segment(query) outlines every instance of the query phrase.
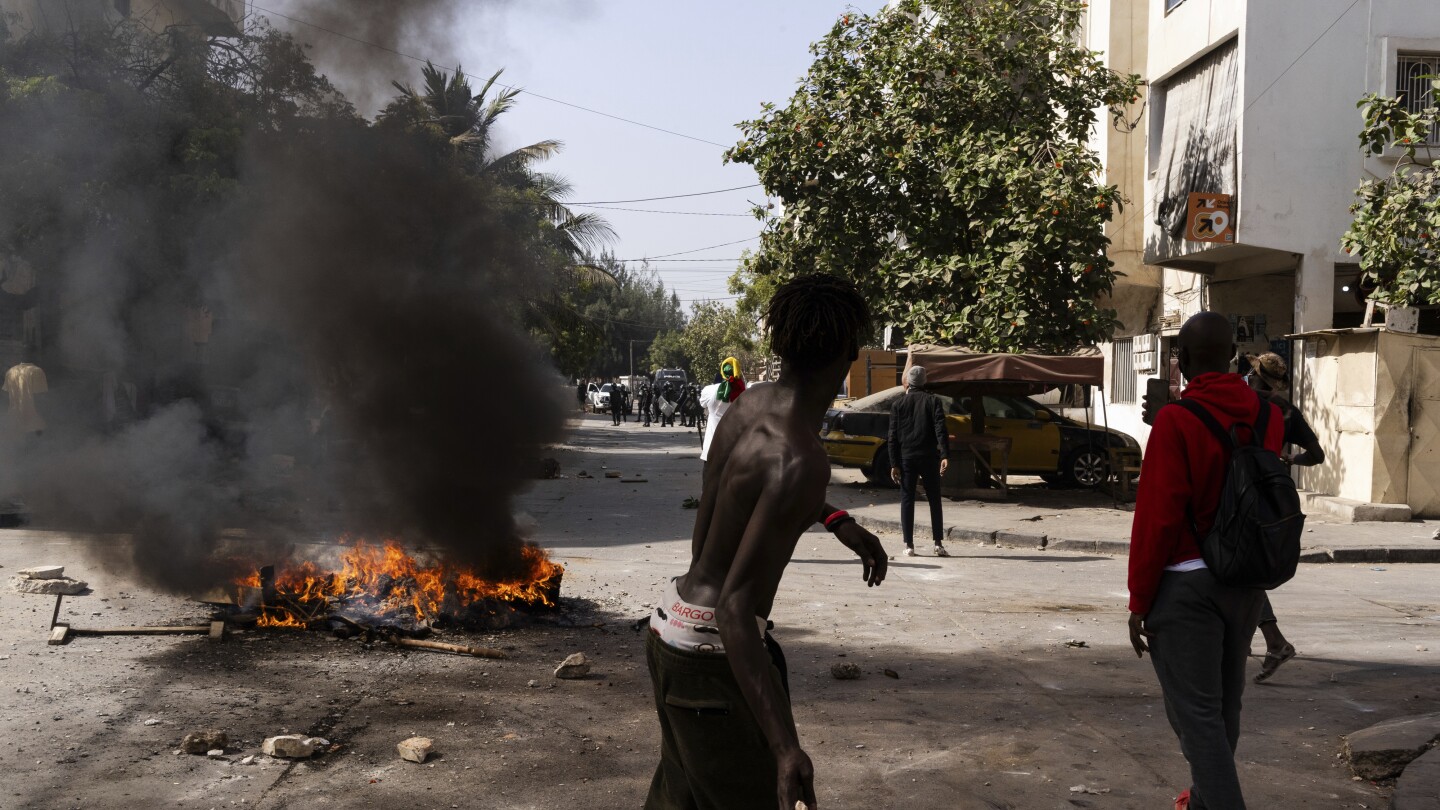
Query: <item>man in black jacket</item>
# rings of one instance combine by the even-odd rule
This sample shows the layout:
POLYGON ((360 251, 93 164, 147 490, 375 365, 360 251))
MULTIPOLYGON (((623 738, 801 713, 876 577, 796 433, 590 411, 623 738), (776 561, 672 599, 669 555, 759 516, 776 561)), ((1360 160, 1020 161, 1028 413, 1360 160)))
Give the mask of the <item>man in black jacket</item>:
POLYGON ((916 556, 913 544, 915 500, 917 482, 923 481, 930 511, 935 557, 949 556, 943 545, 943 521, 941 499, 941 477, 948 467, 948 439, 943 406, 938 398, 922 389, 926 381, 926 370, 920 366, 912 366, 906 371, 905 380, 906 393, 892 406, 887 445, 892 463, 891 478, 902 487, 901 518, 906 556, 916 556))

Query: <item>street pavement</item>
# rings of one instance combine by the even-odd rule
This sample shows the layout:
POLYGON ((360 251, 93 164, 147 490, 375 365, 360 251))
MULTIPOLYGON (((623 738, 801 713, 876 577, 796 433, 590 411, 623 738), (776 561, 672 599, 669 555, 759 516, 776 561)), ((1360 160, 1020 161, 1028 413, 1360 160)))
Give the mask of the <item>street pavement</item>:
MULTIPOLYGON (((565 620, 467 638, 510 650, 508 661, 487 661, 336 641, 317 633, 242 633, 219 645, 199 638, 84 638, 58 648, 45 645, 52 600, 0 590, 0 770, 0 807, 135 807, 638 808, 658 756, 658 732, 639 634, 630 625, 650 611, 665 582, 686 567, 693 514, 681 502, 701 492, 696 431, 609 425, 608 417, 578 416, 570 440, 554 450, 563 478, 536 483, 517 505, 534 538, 565 564, 565 620), (341 747, 312 763, 240 762, 264 737, 284 730, 318 733, 341 747), (187 731, 222 727, 241 742, 221 761, 171 753, 187 731), (398 761, 393 745, 414 733, 432 737, 442 755, 424 766, 398 761), (591 656, 596 668, 587 681, 556 681, 549 670, 576 650, 591 656)), ((788 656, 800 739, 815 761, 821 808, 936 808, 1034 810, 1057 808, 1164 808, 1189 781, 1148 660, 1136 660, 1125 631, 1125 557, 1106 554, 952 542, 952 558, 895 558, 884 586, 865 589, 856 560, 823 530, 803 535, 779 593, 773 618, 788 656), (836 681, 829 667, 847 661, 861 665, 861 680, 836 681)), ((1353 781, 1340 759, 1341 735, 1393 717, 1440 710, 1440 607, 1434 564, 1309 565, 1272 598, 1299 655, 1268 684, 1248 689, 1239 761, 1250 807, 1384 808, 1388 787, 1353 781)), ((6 569, 56 561, 92 583, 94 594, 66 601, 71 620, 115 625, 203 620, 204 608, 174 595, 153 594, 98 566, 86 549, 126 539, 0 531, 0 564, 6 569)), ((837 471, 831 501, 865 510, 891 496, 837 471)), ((1043 526, 1070 527, 1066 511, 1044 506, 1043 526)), ((899 537, 882 532, 887 549, 899 552, 899 537)))

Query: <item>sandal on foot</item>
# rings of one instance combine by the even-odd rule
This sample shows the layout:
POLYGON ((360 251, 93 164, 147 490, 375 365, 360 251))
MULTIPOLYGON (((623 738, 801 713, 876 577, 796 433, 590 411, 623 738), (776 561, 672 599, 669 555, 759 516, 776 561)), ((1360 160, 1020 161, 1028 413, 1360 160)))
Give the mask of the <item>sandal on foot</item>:
POLYGON ((1261 670, 1254 678, 1255 683, 1262 683, 1269 679, 1282 665, 1294 657, 1297 653, 1293 645, 1287 643, 1278 653, 1266 651, 1261 670))

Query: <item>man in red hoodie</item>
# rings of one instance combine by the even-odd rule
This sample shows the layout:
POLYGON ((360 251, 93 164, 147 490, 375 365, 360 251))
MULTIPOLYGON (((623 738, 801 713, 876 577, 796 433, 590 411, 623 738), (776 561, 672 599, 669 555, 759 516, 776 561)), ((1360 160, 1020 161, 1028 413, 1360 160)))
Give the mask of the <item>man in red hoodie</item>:
MULTIPOLYGON (((1213 525, 1229 462, 1228 451, 1195 415, 1179 407, 1166 407, 1157 414, 1145 454, 1137 496, 1129 561, 1130 636, 1138 656, 1149 650, 1164 697, 1166 712, 1191 768, 1192 786, 1177 799, 1176 810, 1244 810, 1245 806, 1234 762, 1247 657, 1259 618, 1264 591, 1223 586, 1206 567, 1197 542, 1213 525)), ((1214 313, 1200 313, 1186 323, 1179 334, 1180 368, 1188 382, 1183 397, 1203 405, 1227 430, 1236 425, 1240 442, 1250 441, 1262 402, 1239 375, 1228 372, 1237 350, 1228 318, 1214 313)), ((1278 453, 1282 446, 1283 421, 1274 404, 1262 403, 1272 410, 1263 444, 1278 453)))

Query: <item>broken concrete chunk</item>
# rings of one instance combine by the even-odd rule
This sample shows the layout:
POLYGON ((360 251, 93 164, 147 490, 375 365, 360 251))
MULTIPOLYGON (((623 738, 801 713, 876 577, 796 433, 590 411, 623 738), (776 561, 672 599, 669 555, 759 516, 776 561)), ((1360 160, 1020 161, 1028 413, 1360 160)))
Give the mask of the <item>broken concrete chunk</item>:
POLYGON ((1391 801, 1391 810, 1437 810, 1440 806, 1440 747, 1429 751, 1406 766, 1397 783, 1395 792, 1391 801))
POLYGON ((433 742, 429 737, 412 737, 398 743, 396 747, 400 757, 404 760, 417 763, 424 763, 434 749, 433 742))
POLYGON ((180 747, 185 753, 195 755, 206 754, 213 749, 224 749, 228 743, 226 732, 216 729, 206 729, 188 734, 183 739, 180 747))
POLYGON ((62 577, 49 579, 33 579, 26 577, 17 577, 12 580, 12 585, 17 592, 41 595, 77 595, 82 593, 89 587, 87 582, 62 577))
POLYGON ((1388 779, 1399 775, 1411 761, 1416 759, 1440 739, 1440 713, 1400 718, 1375 725, 1347 736, 1345 743, 1345 754, 1355 775, 1368 780, 1388 779))
POLYGON ((267 738, 262 744, 261 752, 265 755, 284 758, 301 759, 310 757, 320 748, 329 744, 326 739, 315 737, 307 737, 297 734, 291 734, 267 738))
POLYGON ((206 752, 206 757, 213 759, 223 758, 225 753, 223 749, 219 748, 213 749, 206 752))
POLYGON ((57 579, 63 577, 64 570, 64 566, 58 565, 41 565, 22 569, 17 572, 19 576, 38 580, 57 579))
POLYGON ((248 755, 241 759, 239 764, 243 766, 247 766, 253 764, 255 761, 255 755, 248 755))
POLYGON ((854 680, 860 678, 861 674, 861 668, 856 664, 849 662, 840 662, 831 665, 831 673, 834 678, 838 680, 854 680))
POLYGON ((585 677, 589 674, 591 666, 584 653, 576 653, 567 657, 556 669, 554 673, 555 677, 561 679, 580 679, 585 677))

